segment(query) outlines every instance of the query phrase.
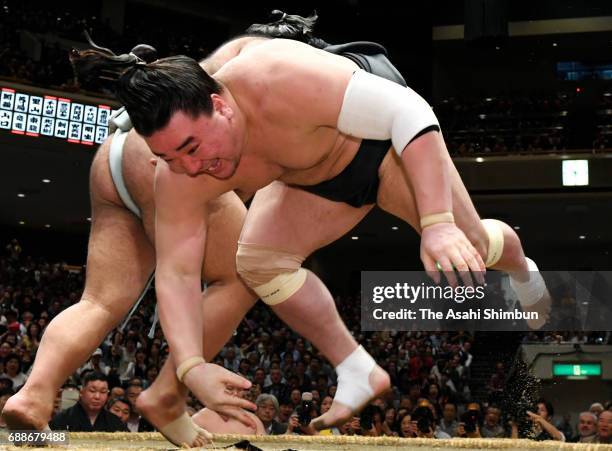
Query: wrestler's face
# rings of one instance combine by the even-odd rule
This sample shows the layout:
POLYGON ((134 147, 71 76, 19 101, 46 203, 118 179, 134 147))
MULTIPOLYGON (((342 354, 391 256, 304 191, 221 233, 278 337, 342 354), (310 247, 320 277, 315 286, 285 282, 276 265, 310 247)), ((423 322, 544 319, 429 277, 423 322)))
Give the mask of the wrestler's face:
POLYGON ((244 136, 239 130, 234 120, 234 112, 220 97, 213 94, 213 113, 209 116, 204 114, 194 117, 181 111, 174 113, 166 127, 154 133, 145 139, 152 152, 163 160, 167 162, 171 171, 193 177, 204 174, 220 179, 227 179, 233 176, 239 164, 244 136))

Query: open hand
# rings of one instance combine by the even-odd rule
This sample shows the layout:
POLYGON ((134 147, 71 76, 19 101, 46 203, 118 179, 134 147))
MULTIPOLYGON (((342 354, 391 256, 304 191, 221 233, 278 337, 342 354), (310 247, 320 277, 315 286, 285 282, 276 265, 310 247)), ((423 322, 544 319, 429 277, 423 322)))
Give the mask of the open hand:
POLYGON ((218 365, 210 363, 205 363, 192 368, 183 379, 185 384, 206 407, 217 412, 223 417, 233 418, 256 430, 256 424, 244 409, 257 410, 255 404, 237 395, 237 391, 249 389, 251 385, 250 381, 218 365))
POLYGON ((450 285, 456 288, 457 284, 456 269, 466 286, 473 286, 470 270, 471 270, 479 284, 484 284, 484 275, 486 268, 481 256, 462 231, 453 223, 438 223, 423 228, 421 234, 421 259, 428 274, 436 283, 440 283, 440 275, 439 271, 443 271, 450 285))

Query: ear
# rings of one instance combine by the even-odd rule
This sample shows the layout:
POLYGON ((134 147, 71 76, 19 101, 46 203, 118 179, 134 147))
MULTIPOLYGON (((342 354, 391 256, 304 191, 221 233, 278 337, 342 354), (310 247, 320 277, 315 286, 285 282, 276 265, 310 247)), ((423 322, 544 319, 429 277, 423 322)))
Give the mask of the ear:
POLYGON ((213 105, 214 111, 227 118, 230 119, 235 115, 233 110, 221 96, 215 93, 216 94, 211 94, 211 98, 213 105))

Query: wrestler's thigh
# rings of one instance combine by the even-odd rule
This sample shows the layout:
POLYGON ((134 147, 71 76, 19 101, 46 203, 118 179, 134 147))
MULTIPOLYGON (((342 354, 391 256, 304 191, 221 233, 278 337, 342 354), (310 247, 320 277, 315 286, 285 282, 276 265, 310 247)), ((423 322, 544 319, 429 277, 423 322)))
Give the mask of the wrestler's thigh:
POLYGON ((372 205, 356 208, 344 203, 331 201, 300 189, 288 186, 281 182, 274 182, 257 192, 248 211, 240 240, 241 242, 271 246, 307 257, 314 251, 335 241, 358 224, 371 209, 372 205))
POLYGON ((98 203, 94 201, 92 216, 92 226, 89 239, 85 287, 83 298, 101 305, 120 318, 124 316, 139 296, 154 268, 155 259, 154 250, 146 236, 140 220, 125 208, 109 203, 98 203))

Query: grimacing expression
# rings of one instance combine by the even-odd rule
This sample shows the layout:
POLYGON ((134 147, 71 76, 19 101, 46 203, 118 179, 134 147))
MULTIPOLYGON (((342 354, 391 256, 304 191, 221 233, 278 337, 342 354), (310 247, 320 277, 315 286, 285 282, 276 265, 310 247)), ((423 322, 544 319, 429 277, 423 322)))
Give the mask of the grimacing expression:
POLYGON ((181 111, 174 113, 166 126, 145 139, 152 152, 161 159, 166 162, 172 172, 188 175, 194 177, 204 174, 223 180, 232 177, 238 166, 241 154, 239 144, 240 136, 233 127, 233 111, 218 95, 212 94, 214 112, 209 116, 204 114, 194 117, 181 111))

